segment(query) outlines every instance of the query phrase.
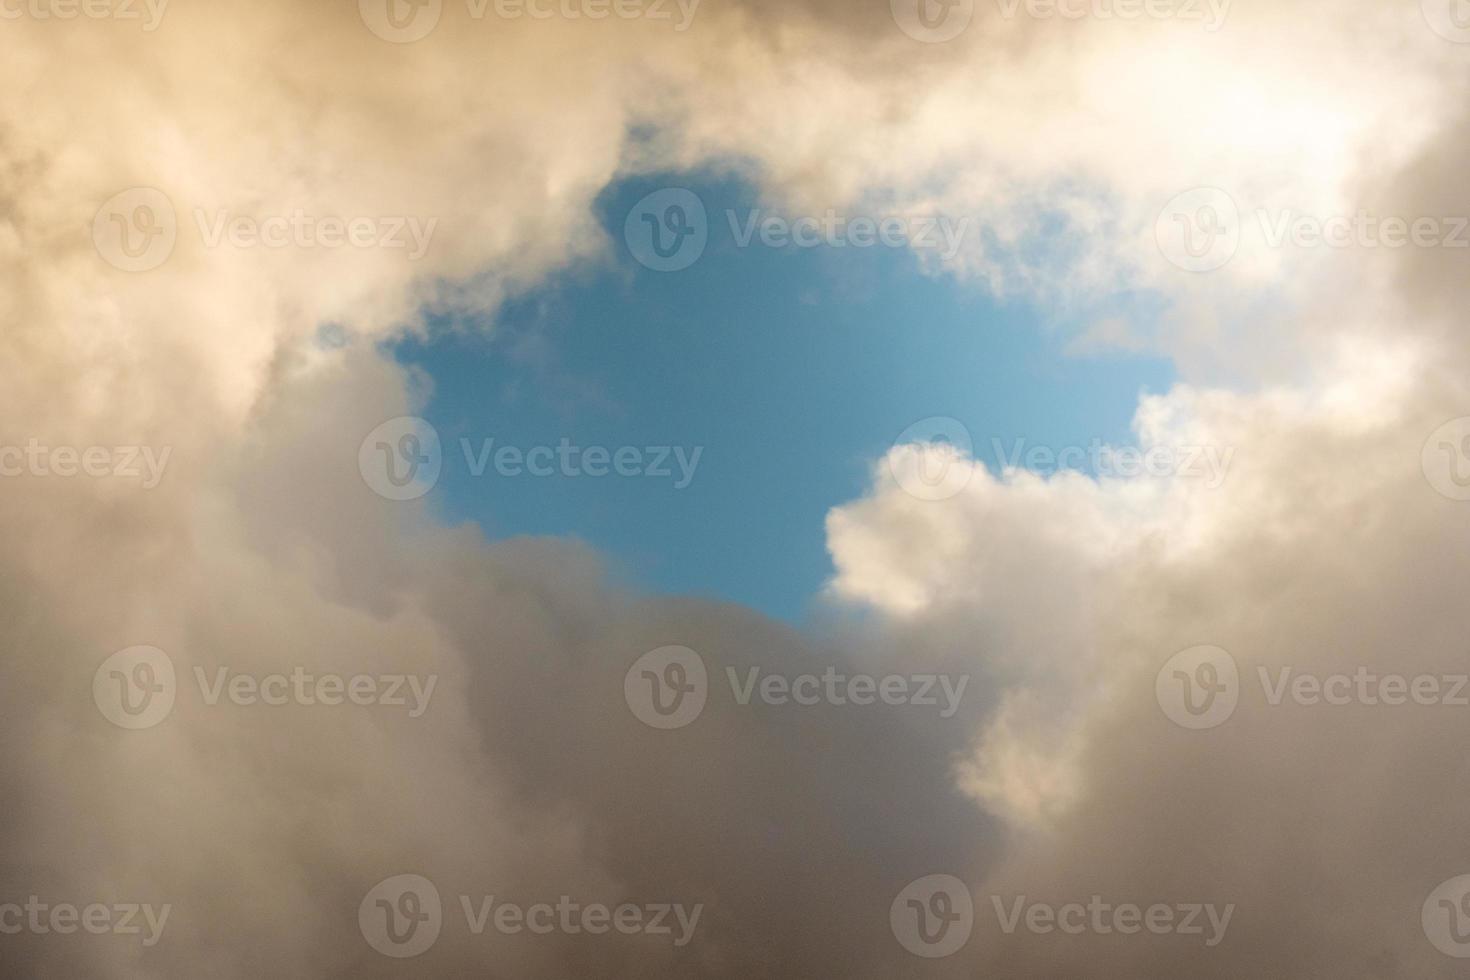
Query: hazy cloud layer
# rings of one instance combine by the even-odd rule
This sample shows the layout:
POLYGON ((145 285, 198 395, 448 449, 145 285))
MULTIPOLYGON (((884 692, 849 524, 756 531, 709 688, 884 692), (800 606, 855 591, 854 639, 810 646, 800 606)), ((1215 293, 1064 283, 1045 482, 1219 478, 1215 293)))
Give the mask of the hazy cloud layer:
POLYGON ((1279 213, 1451 218, 1464 213, 1462 88, 1470 47, 1445 40, 1417 3, 1236 2, 1218 28, 1168 19, 1004 17, 982 2, 969 29, 945 44, 913 39, 884 5, 714 3, 665 19, 509 19, 452 2, 420 41, 385 40, 373 4, 217 6, 174 1, 157 23, 20 16, 0 22, 0 445, 106 449, 110 479, 25 472, 2 480, 0 563, 10 647, 0 701, 8 805, 0 822, 0 902, 171 906, 161 938, 26 931, 0 936, 0 965, 15 976, 1149 976, 1454 976, 1419 918, 1435 886, 1470 869, 1459 818, 1470 796, 1456 707, 1269 704, 1258 672, 1450 674, 1463 669, 1464 505, 1422 471, 1426 439, 1470 404, 1460 326, 1466 253, 1450 247, 1273 246, 1279 213), (706 167, 739 171, 791 208, 973 215, 986 234, 939 273, 1036 302, 1063 321, 1087 320, 1118 292, 1148 288, 1165 300, 1157 321, 1107 325, 1078 349, 1154 350, 1174 357, 1187 384, 1139 405, 1139 444, 1230 451, 1224 479, 975 473, 949 500, 914 497, 878 459, 871 493, 830 515, 832 619, 802 634, 735 607, 627 595, 575 541, 485 542, 473 527, 444 528, 426 503, 382 500, 358 473, 358 446, 377 424, 421 407, 426 389, 374 346, 436 311, 483 323, 503 296, 565 266, 614 260, 591 203, 618 176, 706 167), (702 906, 690 943, 644 934, 472 935, 458 899, 556 903, 564 894, 584 903, 702 906), (970 690, 951 718, 913 705, 740 704, 727 671, 968 676, 970 690), (1112 903, 1233 905, 1219 944, 1189 935, 1003 932, 991 900, 1086 904, 1095 894, 1112 903), (229 674, 435 677, 427 708, 211 703, 196 678, 229 674), (697 651, 709 675, 709 704, 689 727, 662 732, 629 710, 624 676, 643 653, 673 644, 697 651), (143 644, 166 652, 178 677, 174 709, 155 727, 127 732, 98 713, 93 677, 109 654, 143 644), (1219 646, 1240 668, 1239 706, 1218 728, 1186 731, 1162 711, 1155 677, 1178 650, 1219 646), (358 906, 384 878, 426 876, 445 903, 439 940, 415 960, 380 956, 359 927, 358 906), (974 895, 973 936, 948 959, 915 958, 890 928, 890 906, 909 882, 952 874, 974 895), (1199 186, 1223 189, 1240 211, 1240 247, 1214 272, 1186 272, 1155 228, 1170 199, 1199 186), (172 222, 173 252, 158 266, 109 244, 111 212, 141 235, 172 222), (215 235, 237 218, 286 218, 279 247, 215 235), (370 223, 363 246, 320 247, 324 219, 370 223), (382 244, 418 227, 423 255, 382 244))

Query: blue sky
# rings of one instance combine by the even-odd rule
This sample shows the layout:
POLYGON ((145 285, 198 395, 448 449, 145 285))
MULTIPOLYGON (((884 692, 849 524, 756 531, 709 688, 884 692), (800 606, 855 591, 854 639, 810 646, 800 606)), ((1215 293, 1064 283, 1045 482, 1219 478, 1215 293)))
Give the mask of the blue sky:
POLYGON ((1168 388, 1173 374, 1165 362, 1141 358, 1079 359, 1062 354, 1067 334, 1027 305, 1000 305, 977 284, 924 275, 907 248, 738 247, 725 215, 761 206, 752 189, 743 183, 684 174, 621 182, 601 195, 598 213, 617 249, 607 264, 566 273, 504 306, 490 331, 433 330, 428 339, 401 343, 396 354, 434 378, 435 394, 424 414, 444 439, 445 465, 433 502, 450 521, 474 520, 494 539, 519 535, 574 535, 599 548, 633 584, 661 593, 702 595, 741 603, 798 622, 831 572, 822 526, 827 511, 864 493, 870 466, 910 424, 931 416, 953 416, 970 428, 979 458, 995 468, 991 438, 1060 447, 1102 439, 1126 445, 1138 394, 1168 388), (460 439, 503 446, 649 447, 704 447, 688 487, 675 489, 679 468, 671 459, 672 477, 600 477, 471 475, 460 439), (673 185, 693 190, 708 209, 708 246, 698 262, 677 272, 653 272, 635 261, 622 237, 626 214, 648 193, 673 185))

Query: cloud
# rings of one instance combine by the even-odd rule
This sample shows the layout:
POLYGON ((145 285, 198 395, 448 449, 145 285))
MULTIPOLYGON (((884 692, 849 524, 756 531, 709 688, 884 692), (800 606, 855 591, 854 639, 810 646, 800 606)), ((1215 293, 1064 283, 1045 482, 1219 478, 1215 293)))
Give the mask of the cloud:
POLYGON ((7 21, 0 132, 0 444, 170 449, 159 486, 31 474, 5 480, 0 557, 10 649, 0 701, 8 805, 0 825, 0 899, 172 905, 163 941, 25 931, 0 943, 6 972, 113 977, 387 975, 896 976, 920 966, 889 930, 890 902, 915 878, 951 873, 975 891, 979 930, 994 930, 988 896, 1236 903, 1229 939, 1205 953, 1185 938, 982 933, 933 975, 1238 976, 1244 974, 1426 976, 1445 969, 1416 918, 1433 886, 1465 870, 1454 711, 1313 710, 1247 700, 1219 730, 1184 732, 1158 710, 1154 675, 1178 649, 1214 643, 1244 668, 1455 670, 1463 563, 1453 502, 1425 483, 1419 449, 1466 402, 1455 259, 1447 253, 1271 250, 1254 233, 1218 274, 1185 273, 1159 252, 1155 221, 1170 198, 1196 187, 1224 187, 1241 208, 1458 210, 1459 53, 1406 10, 1368 3, 1235 4, 1226 28, 983 16, 952 43, 916 42, 880 6, 752 4, 700 8, 687 32, 657 20, 477 19, 454 3, 419 42, 385 41, 353 9, 266 2, 235 8, 170 5, 155 31, 124 21, 7 21), (486 322, 502 298, 568 266, 618 261, 592 211, 596 195, 618 176, 703 168, 739 170, 787 205, 980 215, 986 233, 945 272, 1068 313, 1130 288, 1157 292, 1169 311, 1146 335, 1190 383, 1139 406, 1140 443, 1235 448, 1226 482, 981 472, 950 501, 914 500, 884 478, 828 519, 840 611, 803 634, 717 603, 632 596, 608 582, 597 555, 573 541, 485 542, 473 527, 444 527, 428 504, 381 500, 356 471, 358 444, 379 422, 418 410, 429 383, 394 366, 376 343, 422 326, 425 310, 486 322), (971 677, 974 694, 952 720, 891 706, 739 704, 718 686, 753 667, 786 673, 939 671, 971 677), (697 941, 682 949, 652 935, 473 935, 458 914, 461 894, 516 902, 702 903, 697 941), (437 677, 423 716, 339 706, 207 704, 193 677, 230 672, 437 677), (649 729, 624 703, 623 675, 643 652, 675 643, 699 652, 720 695, 687 730, 649 729), (413 962, 379 956, 352 915, 377 882, 408 872, 434 881, 448 912, 435 947, 413 962), (120 731, 90 701, 97 665, 138 644, 165 651, 182 683, 172 715, 147 731, 120 731), (285 229, 280 247, 210 237, 233 218, 285 229), (421 259, 380 244, 412 219, 434 230, 421 259), (364 245, 323 246, 330 222, 369 222, 364 245), (102 206, 136 188, 152 189, 150 212, 102 206), (171 252, 151 265, 159 220, 171 228, 171 252))

